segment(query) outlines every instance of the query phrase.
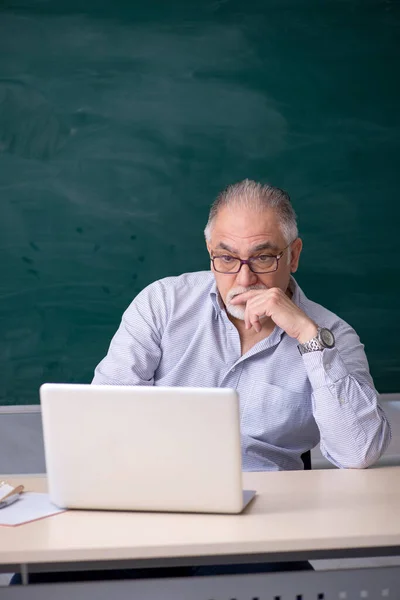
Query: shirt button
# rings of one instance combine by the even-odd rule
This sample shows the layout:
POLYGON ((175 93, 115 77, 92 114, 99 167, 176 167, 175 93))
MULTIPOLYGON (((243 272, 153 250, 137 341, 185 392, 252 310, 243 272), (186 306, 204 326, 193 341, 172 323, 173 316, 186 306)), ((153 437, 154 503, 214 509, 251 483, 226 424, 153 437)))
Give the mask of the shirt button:
POLYGON ((343 398, 339 398, 339 402, 341 405, 345 404, 345 399, 343 398))
POLYGON ((235 372, 235 367, 232 367, 231 371, 234 372, 235 372))
POLYGON ((326 363, 326 368, 329 369, 331 368, 331 363, 327 362, 329 363, 326 363))

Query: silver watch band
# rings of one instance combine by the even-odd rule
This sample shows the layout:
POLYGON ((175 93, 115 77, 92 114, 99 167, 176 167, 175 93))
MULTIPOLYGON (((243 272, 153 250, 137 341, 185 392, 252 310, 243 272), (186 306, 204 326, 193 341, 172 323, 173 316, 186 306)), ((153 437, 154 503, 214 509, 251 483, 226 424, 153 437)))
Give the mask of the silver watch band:
POLYGON ((333 332, 326 328, 318 326, 317 331, 317 335, 310 340, 302 344, 298 344, 298 348, 301 355, 310 352, 321 351, 326 348, 331 349, 335 346, 335 338, 333 332))
POLYGON ((300 355, 302 355, 306 353, 318 351, 323 351, 324 347, 321 343, 319 337, 319 332, 321 328, 318 328, 317 336, 306 342, 298 345, 298 350, 299 348, 300 355))

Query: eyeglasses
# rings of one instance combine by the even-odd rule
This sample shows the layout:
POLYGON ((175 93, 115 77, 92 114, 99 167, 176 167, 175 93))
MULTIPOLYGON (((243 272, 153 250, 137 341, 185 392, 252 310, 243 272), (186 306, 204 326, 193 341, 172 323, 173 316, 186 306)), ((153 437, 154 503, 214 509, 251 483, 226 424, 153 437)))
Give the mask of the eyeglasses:
POLYGON ((282 257, 285 251, 291 244, 292 242, 277 255, 259 255, 245 260, 228 255, 211 256, 211 261, 216 272, 227 274, 238 274, 243 264, 247 264, 250 270, 256 274, 261 274, 275 272, 279 266, 279 261, 282 257))

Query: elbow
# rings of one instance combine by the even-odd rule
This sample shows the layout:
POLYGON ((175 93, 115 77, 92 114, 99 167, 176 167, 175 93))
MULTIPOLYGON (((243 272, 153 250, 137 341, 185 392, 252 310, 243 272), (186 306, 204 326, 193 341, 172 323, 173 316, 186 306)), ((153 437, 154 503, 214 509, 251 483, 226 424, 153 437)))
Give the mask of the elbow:
POLYGON ((375 434, 364 447, 362 452, 355 452, 353 456, 348 459, 344 460, 340 466, 341 468, 354 469, 365 469, 375 464, 381 457, 387 449, 390 443, 392 436, 390 427, 388 422, 385 418, 381 423, 375 434))
POLYGON ((368 454, 349 457, 344 458, 338 464, 339 468, 344 469, 365 469, 371 466, 377 462, 381 455, 381 453, 366 453, 368 454))
POLYGON ((374 457, 366 457, 362 459, 351 460, 347 461, 343 461, 339 468, 346 469, 365 469, 373 465, 379 459, 380 455, 374 457))

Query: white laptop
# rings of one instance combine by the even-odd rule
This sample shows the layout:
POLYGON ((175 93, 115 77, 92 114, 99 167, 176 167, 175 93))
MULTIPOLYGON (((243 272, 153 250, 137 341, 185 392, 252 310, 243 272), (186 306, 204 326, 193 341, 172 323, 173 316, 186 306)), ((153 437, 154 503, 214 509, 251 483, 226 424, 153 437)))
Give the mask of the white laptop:
POLYGON ((46 463, 50 498, 57 506, 71 508, 152 511, 240 513, 256 493, 242 490, 241 453, 238 394, 232 389, 115 386, 63 384, 44 384, 40 389, 46 463))

